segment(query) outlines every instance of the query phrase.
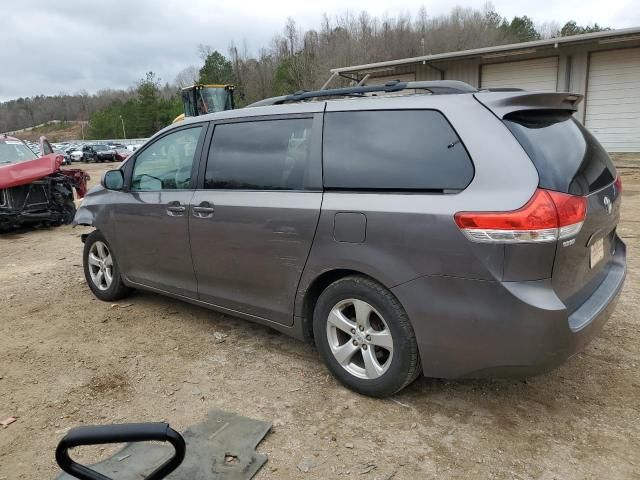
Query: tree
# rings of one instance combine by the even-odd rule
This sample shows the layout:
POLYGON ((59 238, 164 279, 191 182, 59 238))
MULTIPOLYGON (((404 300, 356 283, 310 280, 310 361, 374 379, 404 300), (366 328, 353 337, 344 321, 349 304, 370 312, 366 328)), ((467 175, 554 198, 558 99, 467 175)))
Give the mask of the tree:
POLYGON ((521 17, 515 16, 508 26, 508 31, 512 34, 521 42, 536 40, 541 39, 540 35, 537 31, 533 22, 527 15, 521 17))
POLYGON ((560 31, 560 35, 564 37, 569 36, 580 34, 611 30, 611 27, 602 27, 596 23, 592 25, 580 26, 575 21, 571 20, 564 25, 560 31))
POLYGON ((139 81, 136 89, 139 99, 136 105, 134 122, 135 126, 134 131, 145 132, 152 132, 156 131, 155 127, 156 121, 156 112, 159 94, 159 89, 160 81, 153 72, 148 72, 145 77, 139 81))
POLYGON ((208 53, 199 72, 199 82, 206 84, 231 84, 235 81, 232 63, 223 55, 216 50, 215 51, 208 53))
POLYGON ((195 84, 197 82, 199 75, 199 69, 193 65, 185 68, 179 72, 175 79, 175 83, 177 87, 182 88, 195 84))
POLYGON ((183 110, 175 88, 171 96, 163 95, 168 87, 160 88, 161 83, 159 78, 152 72, 148 72, 143 79, 139 80, 135 92, 135 97, 123 102, 118 100, 92 114, 90 120, 89 137, 94 139, 121 138, 123 134, 122 129, 121 116, 127 126, 127 136, 134 138, 140 138, 147 137, 169 124, 183 110))

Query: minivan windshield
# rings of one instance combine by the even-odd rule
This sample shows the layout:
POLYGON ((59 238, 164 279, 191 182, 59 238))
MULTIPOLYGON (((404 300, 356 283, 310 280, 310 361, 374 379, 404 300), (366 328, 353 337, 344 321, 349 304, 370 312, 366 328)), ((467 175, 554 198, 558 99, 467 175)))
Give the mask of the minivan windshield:
POLYGON ((576 195, 585 195, 603 188, 615 180, 615 168, 608 154, 594 136, 573 118, 571 111, 529 110, 510 113, 503 121, 528 154, 538 171, 540 182, 539 187, 576 195))

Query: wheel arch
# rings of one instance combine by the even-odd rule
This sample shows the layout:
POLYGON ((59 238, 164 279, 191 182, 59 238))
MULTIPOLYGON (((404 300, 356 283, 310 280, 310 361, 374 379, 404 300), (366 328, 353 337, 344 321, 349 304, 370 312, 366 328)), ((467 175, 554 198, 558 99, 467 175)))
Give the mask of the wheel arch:
POLYGON ((356 275, 368 278, 376 282, 390 290, 390 288, 378 279, 364 272, 348 268, 335 268, 321 273, 314 278, 303 292, 299 292, 299 301, 296 310, 296 316, 301 317, 303 333, 304 339, 313 340, 313 314, 318 298, 327 287, 336 281, 346 277, 356 275))

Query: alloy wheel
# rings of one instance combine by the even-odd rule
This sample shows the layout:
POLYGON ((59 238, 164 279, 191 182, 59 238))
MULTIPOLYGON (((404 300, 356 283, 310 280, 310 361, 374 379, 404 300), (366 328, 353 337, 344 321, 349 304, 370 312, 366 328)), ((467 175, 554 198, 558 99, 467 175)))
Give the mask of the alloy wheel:
POLYGON ((100 241, 96 241, 91 246, 88 257, 88 264, 90 276, 95 286, 101 290, 106 290, 111 286, 113 279, 113 258, 109 249, 105 243, 100 241))
POLYGON ((391 332, 386 322, 380 313, 370 304, 362 300, 351 298, 340 301, 332 308, 327 319, 327 338, 330 349, 334 357, 343 368, 356 377, 364 379, 375 379, 383 375, 390 367, 393 357, 393 340, 391 332))

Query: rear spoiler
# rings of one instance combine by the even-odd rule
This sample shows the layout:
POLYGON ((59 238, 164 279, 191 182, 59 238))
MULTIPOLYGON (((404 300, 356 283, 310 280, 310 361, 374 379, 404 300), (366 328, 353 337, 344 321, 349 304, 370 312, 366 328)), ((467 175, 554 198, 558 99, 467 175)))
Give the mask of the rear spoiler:
POLYGON ((579 103, 581 102, 584 96, 579 94, 569 93, 535 93, 523 91, 495 92, 481 92, 473 94, 475 98, 492 112, 500 119, 515 111, 532 110, 562 110, 575 112, 579 103))

